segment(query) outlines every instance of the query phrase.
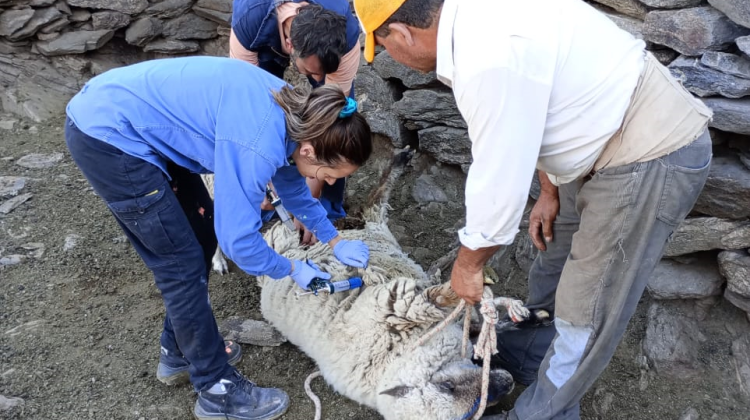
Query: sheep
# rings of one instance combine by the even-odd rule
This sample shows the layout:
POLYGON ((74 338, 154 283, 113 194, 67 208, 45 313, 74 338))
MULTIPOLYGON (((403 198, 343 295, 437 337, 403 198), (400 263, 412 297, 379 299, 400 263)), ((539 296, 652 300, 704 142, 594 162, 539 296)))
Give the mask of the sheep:
MULTIPOLYGON (((277 222, 264 235, 265 240, 276 251, 287 258, 313 261, 337 281, 356 276, 363 278, 364 286, 360 289, 331 294, 299 295, 301 289, 288 277, 278 281, 262 275, 256 279, 261 288, 261 310, 263 317, 284 336, 316 362, 324 379, 339 393, 357 402, 375 409, 387 420, 435 419, 440 420, 469 419, 477 409, 481 383, 481 368, 462 355, 462 327, 452 323, 421 346, 414 345, 420 337, 446 317, 459 300, 446 284, 440 284, 440 274, 429 275, 403 252, 387 226, 387 204, 370 206, 364 213, 365 228, 340 231, 342 238, 364 240, 370 248, 369 266, 365 269, 348 268, 335 259, 329 247, 322 242, 306 248, 299 245, 299 236, 277 222)), ((496 369, 490 373, 490 394, 495 400, 513 389, 513 379, 507 371, 496 369)))

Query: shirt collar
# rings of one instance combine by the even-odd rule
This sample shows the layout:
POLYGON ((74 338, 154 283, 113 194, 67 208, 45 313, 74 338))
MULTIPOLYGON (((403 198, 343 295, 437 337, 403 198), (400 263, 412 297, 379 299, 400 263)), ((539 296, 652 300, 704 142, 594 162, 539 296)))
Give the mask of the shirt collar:
POLYGON ((450 87, 452 87, 454 68, 453 39, 455 19, 458 9, 458 1, 454 0, 445 0, 440 14, 437 41, 437 57, 436 72, 438 80, 450 87))

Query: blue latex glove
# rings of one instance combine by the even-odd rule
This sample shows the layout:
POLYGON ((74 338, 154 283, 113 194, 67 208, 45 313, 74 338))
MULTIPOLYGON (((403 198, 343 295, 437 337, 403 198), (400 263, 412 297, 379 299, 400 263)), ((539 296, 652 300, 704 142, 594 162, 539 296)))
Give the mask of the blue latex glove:
POLYGON ((309 290, 308 286, 315 277, 327 280, 331 278, 331 275, 320 270, 320 269, 317 265, 310 261, 305 262, 300 260, 292 260, 294 268, 290 276, 302 289, 309 290))
POLYGON ((334 246, 333 250, 335 257, 340 261, 346 265, 354 267, 363 268, 367 267, 369 259, 369 248, 364 242, 357 240, 346 240, 342 239, 334 246))

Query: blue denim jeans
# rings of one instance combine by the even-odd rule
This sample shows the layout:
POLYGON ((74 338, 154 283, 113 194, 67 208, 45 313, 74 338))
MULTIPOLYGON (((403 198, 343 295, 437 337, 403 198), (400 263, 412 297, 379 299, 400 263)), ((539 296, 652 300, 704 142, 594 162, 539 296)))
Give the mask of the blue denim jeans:
POLYGON ((213 204, 199 176, 175 165, 168 165, 171 182, 159 168, 141 159, 133 157, 106 143, 82 133, 68 118, 65 128, 66 143, 75 162, 96 192, 105 202, 136 251, 153 274, 156 285, 161 292, 166 311, 160 346, 175 354, 183 354, 190 364, 190 379, 197 391, 205 390, 232 371, 209 301, 208 290, 209 263, 217 245, 213 225, 213 204))

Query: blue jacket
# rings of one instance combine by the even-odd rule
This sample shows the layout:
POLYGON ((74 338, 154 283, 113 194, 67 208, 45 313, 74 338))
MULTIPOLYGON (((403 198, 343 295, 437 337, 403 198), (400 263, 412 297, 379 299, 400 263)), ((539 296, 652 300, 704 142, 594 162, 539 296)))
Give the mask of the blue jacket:
MULTIPOLYGON (((275 67, 287 68, 289 61, 289 57, 283 53, 275 7, 285 0, 233 0, 232 28, 239 42, 248 50, 258 53, 259 66, 263 68, 269 67, 268 62, 274 62, 275 67)), ((348 18, 346 28, 349 51, 359 43, 360 26, 349 5, 348 0, 304 0, 306 2, 320 5, 327 10, 330 10, 348 18)), ((303 0, 287 0, 297 3, 303 0)))
POLYGON ((92 137, 106 142, 130 155, 141 158, 161 168, 168 178, 166 163, 171 161, 196 173, 214 173, 215 225, 218 241, 223 251, 241 268, 249 274, 282 278, 291 272, 290 260, 279 255, 268 246, 259 232, 261 225, 260 208, 268 181, 272 181, 285 206, 325 243, 338 235, 319 202, 312 197, 303 176, 288 160, 298 144, 287 137, 284 113, 269 93, 284 86, 284 82, 257 67, 239 60, 216 57, 184 57, 153 60, 111 70, 93 78, 70 101, 66 110, 69 117, 81 131, 92 137))

